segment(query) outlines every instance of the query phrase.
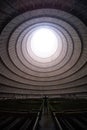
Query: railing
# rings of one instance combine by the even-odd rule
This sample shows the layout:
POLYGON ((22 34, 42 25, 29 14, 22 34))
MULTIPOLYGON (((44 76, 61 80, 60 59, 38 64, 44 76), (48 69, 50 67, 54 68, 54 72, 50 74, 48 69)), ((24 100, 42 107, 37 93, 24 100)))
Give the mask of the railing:
POLYGON ((36 130, 38 127, 40 118, 41 118, 43 107, 43 102, 40 109, 41 110, 37 113, 37 117, 34 125, 32 130, 36 130))

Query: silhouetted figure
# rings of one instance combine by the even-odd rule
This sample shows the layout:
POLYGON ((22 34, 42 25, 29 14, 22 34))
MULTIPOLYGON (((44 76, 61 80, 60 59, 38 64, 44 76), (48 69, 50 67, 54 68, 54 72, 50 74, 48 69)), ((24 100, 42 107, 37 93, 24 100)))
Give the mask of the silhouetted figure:
POLYGON ((45 95, 44 102, 44 106, 47 107, 47 97, 45 95))
POLYGON ((48 99, 45 95, 44 100, 44 111, 47 115, 48 111, 48 99))

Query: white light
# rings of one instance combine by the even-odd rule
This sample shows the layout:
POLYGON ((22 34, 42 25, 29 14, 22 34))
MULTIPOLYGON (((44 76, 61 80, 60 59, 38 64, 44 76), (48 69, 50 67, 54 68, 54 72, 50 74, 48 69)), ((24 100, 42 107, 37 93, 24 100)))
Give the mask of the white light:
POLYGON ((58 47, 58 41, 55 31, 54 31, 51 29, 44 27, 42 28, 40 28, 34 31, 32 34, 30 42, 32 52, 37 56, 41 58, 47 58, 53 55, 56 51, 58 47))

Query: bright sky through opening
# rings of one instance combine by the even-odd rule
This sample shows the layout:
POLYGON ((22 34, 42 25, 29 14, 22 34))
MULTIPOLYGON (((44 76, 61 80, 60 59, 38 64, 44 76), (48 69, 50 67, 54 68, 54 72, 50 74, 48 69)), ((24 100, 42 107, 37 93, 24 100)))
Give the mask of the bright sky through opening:
POLYGON ((41 58, 47 58, 51 56, 56 52, 58 45, 58 41, 55 31, 54 31, 51 29, 44 27, 42 28, 40 28, 36 30, 32 33, 32 36, 30 41, 32 52, 37 56, 41 58))

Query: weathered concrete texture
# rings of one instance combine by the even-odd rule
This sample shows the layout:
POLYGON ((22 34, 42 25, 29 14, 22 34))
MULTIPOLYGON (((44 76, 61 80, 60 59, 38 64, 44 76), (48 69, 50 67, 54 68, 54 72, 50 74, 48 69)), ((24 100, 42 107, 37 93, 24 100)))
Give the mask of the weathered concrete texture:
POLYGON ((0 33, 1 31, 0 38, 0 89, 1 97, 5 96, 5 94, 12 96, 17 94, 16 98, 21 96, 18 95, 25 95, 24 97, 29 94, 31 97, 47 95, 51 96, 67 94, 82 93, 83 96, 87 91, 87 24, 87 2, 85 1, 69 0, 63 1, 65 0, 51 0, 45 1, 37 0, 23 0, 17 1, 7 0, 5 1, 1 0, 0 9, 0 33), (28 53, 26 48, 27 44, 27 39, 29 34, 33 29, 37 27, 37 25, 42 26, 40 25, 47 24, 52 27, 56 31, 59 36, 61 40, 61 44, 62 48, 59 57, 58 54, 58 49, 53 56, 43 60, 33 54, 30 46, 30 52, 28 53))

